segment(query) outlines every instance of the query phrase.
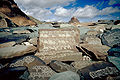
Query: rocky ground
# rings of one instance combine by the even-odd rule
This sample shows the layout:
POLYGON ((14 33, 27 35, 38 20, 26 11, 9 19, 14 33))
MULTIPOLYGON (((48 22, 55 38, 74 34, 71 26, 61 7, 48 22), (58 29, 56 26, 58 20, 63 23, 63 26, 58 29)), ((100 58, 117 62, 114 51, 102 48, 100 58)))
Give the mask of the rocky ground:
POLYGON ((74 17, 67 23, 65 22, 57 23, 59 22, 41 22, 30 16, 28 16, 21 11, 18 7, 14 0, 1 0, 0 7, 0 80, 55 80, 120 80, 120 20, 115 21, 113 20, 98 20, 98 22, 92 23, 91 22, 87 23, 80 23, 78 19, 74 17))
MULTIPOLYGON (((62 79, 69 80, 81 80, 79 79, 86 80, 90 80, 94 79, 94 80, 98 79, 103 80, 119 80, 120 78, 119 69, 120 71, 120 65, 119 63, 120 59, 119 54, 120 56, 120 44, 119 46, 120 40, 120 26, 118 25, 112 25, 96 23, 96 25, 87 25, 85 26, 82 24, 78 26, 75 26, 65 23, 67 24, 59 24, 59 27, 54 27, 54 25, 50 24, 39 24, 36 26, 15 27, 9 28, 11 27, 0 28, 0 79, 2 80, 6 80, 10 79, 15 80, 64 80, 62 79), (73 52, 67 51, 68 52, 63 52, 59 55, 54 54, 50 56, 59 56, 57 57, 52 59, 46 60, 46 59, 51 57, 45 56, 45 61, 42 56, 37 56, 38 44, 38 39, 39 35, 38 33, 40 29, 67 29, 72 28, 78 28, 80 31, 80 40, 78 44, 79 45, 76 45, 77 52, 73 52), (60 56, 64 56, 62 55, 67 55, 63 58, 58 57, 60 56), (71 26, 66 27, 66 25, 71 25, 71 26)), ((46 52, 42 54, 51 54, 53 53, 46 52)), ((57 53, 60 51, 56 51, 57 53)))

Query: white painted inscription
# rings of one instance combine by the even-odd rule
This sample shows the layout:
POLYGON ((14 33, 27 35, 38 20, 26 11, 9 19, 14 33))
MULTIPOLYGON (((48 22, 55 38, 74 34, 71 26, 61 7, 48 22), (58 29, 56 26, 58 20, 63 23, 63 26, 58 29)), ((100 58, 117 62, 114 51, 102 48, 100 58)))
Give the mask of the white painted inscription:
POLYGON ((38 42, 39 48, 39 52, 46 51, 54 50, 52 51, 56 50, 54 51, 61 50, 69 50, 74 49, 77 44, 78 44, 80 35, 78 34, 80 33, 79 30, 75 29, 41 29, 43 30, 39 30, 39 44, 38 42))

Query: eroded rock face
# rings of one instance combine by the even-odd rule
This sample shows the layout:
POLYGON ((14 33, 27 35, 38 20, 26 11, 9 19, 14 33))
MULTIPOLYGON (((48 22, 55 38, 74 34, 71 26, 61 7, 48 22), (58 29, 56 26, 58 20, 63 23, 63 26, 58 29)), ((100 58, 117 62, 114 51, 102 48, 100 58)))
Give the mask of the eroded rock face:
POLYGON ((17 4, 13 1, 15 0, 1 0, 0 5, 0 12, 1 12, 7 16, 10 20, 19 26, 33 25, 36 25, 36 23, 30 20, 30 18, 18 8, 17 4))
POLYGON ((9 66, 11 67, 26 66, 27 67, 30 74, 28 78, 30 80, 47 80, 54 74, 56 73, 49 67, 43 62, 45 61, 43 61, 37 57, 35 56, 25 56, 23 57, 13 61, 9 66))

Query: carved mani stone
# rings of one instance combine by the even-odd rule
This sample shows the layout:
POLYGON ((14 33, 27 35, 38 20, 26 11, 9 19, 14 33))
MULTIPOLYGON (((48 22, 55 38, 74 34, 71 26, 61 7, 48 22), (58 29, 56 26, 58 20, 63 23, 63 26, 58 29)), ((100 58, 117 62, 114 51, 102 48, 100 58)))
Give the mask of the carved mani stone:
MULTIPOLYGON (((79 54, 76 56, 80 55, 79 59, 81 57, 81 53, 79 53, 78 52, 78 49, 77 51, 76 47, 79 43, 80 36, 80 32, 79 29, 75 28, 66 28, 62 29, 40 29, 39 32, 38 47, 38 51, 35 55, 39 57, 44 60, 63 60, 63 58, 66 59, 68 53, 69 57, 70 58, 71 55, 71 58, 72 58, 73 55, 77 55, 75 53, 79 54), (70 51, 70 54, 69 53, 70 51)), ((67 60, 71 60, 71 59, 67 59, 67 60)))
POLYGON ((76 28, 71 28, 67 29, 40 29, 39 31, 39 35, 38 48, 38 52, 51 51, 55 51, 70 50, 75 50, 77 45, 78 45, 80 37, 80 33, 78 29, 76 28))

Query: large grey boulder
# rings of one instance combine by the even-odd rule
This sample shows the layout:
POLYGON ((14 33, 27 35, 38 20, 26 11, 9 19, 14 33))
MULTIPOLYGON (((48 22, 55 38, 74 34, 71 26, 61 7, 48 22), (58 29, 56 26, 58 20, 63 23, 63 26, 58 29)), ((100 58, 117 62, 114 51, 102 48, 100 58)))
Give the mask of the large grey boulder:
POLYGON ((120 43, 120 29, 114 29, 109 31, 108 31, 104 33, 103 34, 101 38, 103 44, 111 47, 114 45, 116 45, 120 43))
POLYGON ((57 73, 50 78, 49 80, 80 80, 80 78, 78 74, 74 72, 70 71, 66 71, 66 72, 57 73))

